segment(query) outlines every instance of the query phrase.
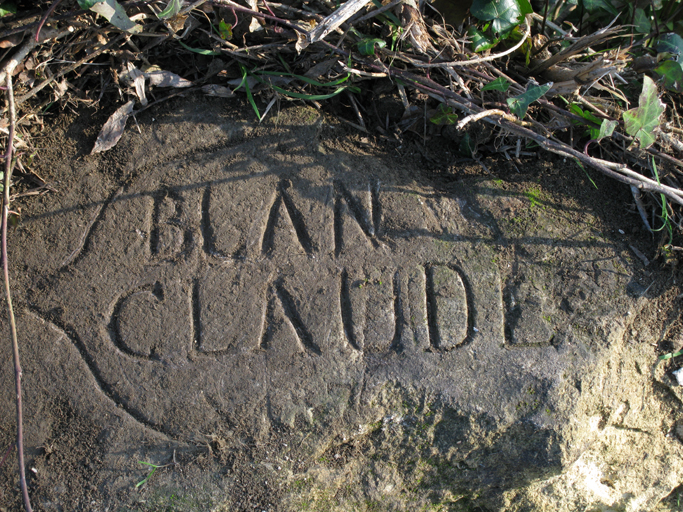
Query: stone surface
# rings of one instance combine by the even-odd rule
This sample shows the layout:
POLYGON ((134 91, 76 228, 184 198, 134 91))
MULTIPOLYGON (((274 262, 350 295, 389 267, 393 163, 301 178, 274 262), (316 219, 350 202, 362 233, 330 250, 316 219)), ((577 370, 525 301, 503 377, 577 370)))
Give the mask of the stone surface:
MULTIPOLYGON (((124 178, 107 178, 107 157, 84 157, 95 173, 75 171, 75 185, 33 217, 30 213, 13 240, 26 255, 23 268, 16 267, 20 331, 25 333, 28 428, 33 464, 46 464, 44 451, 52 432, 37 419, 58 398, 97 431, 97 459, 111 474, 97 479, 105 508, 133 502, 138 458, 166 464, 177 450, 186 465, 195 480, 210 508, 300 510, 307 506, 359 511, 375 502, 383 510, 415 510, 433 503, 453 507, 470 503, 493 510, 576 510, 587 506, 641 511, 659 501, 683 476, 680 442, 668 433, 681 412, 649 384, 652 349, 628 336, 647 300, 639 292, 640 263, 587 210, 561 205, 550 196, 534 201, 498 180, 468 179, 441 194, 418 182, 407 169, 331 142, 334 129, 311 111, 298 112, 279 128, 262 128, 225 118, 201 101, 176 114, 143 124, 143 135, 126 137, 116 150, 124 178), (67 223, 66 236, 54 236, 67 223)), ((164 489, 189 489, 182 463, 167 470, 147 497, 164 501, 164 489)), ((2 383, 7 389, 11 367, 3 366, 2 383)), ((5 390, 3 407, 11 407, 11 395, 5 390)))

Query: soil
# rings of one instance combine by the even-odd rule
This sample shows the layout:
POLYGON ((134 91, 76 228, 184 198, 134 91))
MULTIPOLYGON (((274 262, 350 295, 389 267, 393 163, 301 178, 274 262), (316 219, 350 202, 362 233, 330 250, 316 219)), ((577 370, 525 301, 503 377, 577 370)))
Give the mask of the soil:
MULTIPOLYGON (((33 510, 407 510, 440 505, 446 510, 507 510, 502 494, 557 473, 582 453, 580 434, 561 441, 551 439, 572 416, 556 396, 554 371, 567 376, 578 405, 588 393, 590 368, 600 366, 623 337, 654 362, 658 354, 682 348, 681 268, 656 256, 656 240, 643 228, 628 188, 547 153, 516 160, 486 158, 480 163, 461 157, 457 135, 439 127, 397 138, 360 133, 332 115, 290 105, 256 125, 251 109, 234 101, 191 96, 170 101, 137 116, 116 148, 101 155, 88 155, 108 113, 87 110, 46 119, 34 168, 56 192, 16 199, 22 220, 9 236, 12 284, 23 360, 27 466, 33 510), (410 279, 393 270, 425 265, 430 325, 407 328, 394 336, 396 317, 410 325, 398 290, 410 292, 410 279), (341 278, 341 327, 348 345, 324 345, 333 321, 322 314, 341 278), (237 169, 258 184, 246 189, 216 181, 222 168, 237 169), (256 205, 269 205, 260 248, 247 235, 260 210, 256 205), (255 357, 234 340, 265 325, 255 357), (213 306, 193 312, 195 333, 187 334, 183 300, 213 306), (105 332, 117 332, 116 351, 134 362, 128 367, 106 352, 105 332), (407 331, 426 348, 405 368, 407 331), (202 242, 182 230, 208 211, 202 242), (258 304, 261 282, 269 282, 262 308, 241 310, 235 300, 258 304), (318 214, 343 235, 312 228, 310 218, 318 214), (504 310, 504 332, 494 333, 497 310, 497 299, 504 310), (179 354, 176 342, 189 336, 197 346, 179 354), (180 281, 198 268, 205 270, 192 287, 180 281), (365 220, 377 197, 383 198, 381 214, 365 220), (456 304, 461 276, 468 313, 456 304), (541 456, 526 449, 525 438, 546 450, 541 456), (509 458, 509 466, 497 468, 496 450, 509 458), (191 188, 204 180, 212 183, 210 193, 191 188), (171 310, 166 318, 155 313, 162 302, 171 310), (470 314, 462 328, 448 319, 470 314), (329 194, 331 221, 321 209, 329 194), (258 382, 270 382, 268 393, 260 394, 258 382), (364 188, 369 176, 378 181, 375 189, 364 188), (478 338, 492 341, 477 353, 478 338), (235 222, 232 228, 217 223, 222 217, 235 222), (197 198, 202 212, 188 207, 197 198)), ((12 445, 15 433, 11 350, 5 345, 0 373, 0 450, 12 445)), ((0 510, 22 510, 14 449, 0 470, 0 510)), ((678 422, 680 403, 664 392, 662 431, 678 422)), ((385 119, 395 98, 377 102, 377 119, 385 119)), ((678 367, 674 358, 663 365, 666 376, 678 367)), ((30 190, 30 180, 19 180, 16 191, 30 190)), ((332 108, 342 118, 346 110, 341 102, 332 108)), ((660 506, 676 509, 674 497, 660 506)))

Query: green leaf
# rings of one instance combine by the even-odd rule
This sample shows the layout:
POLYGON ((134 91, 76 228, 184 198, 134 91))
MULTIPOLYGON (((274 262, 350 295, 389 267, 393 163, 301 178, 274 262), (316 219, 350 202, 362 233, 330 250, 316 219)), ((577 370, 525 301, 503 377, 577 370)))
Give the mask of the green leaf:
POLYGON ((227 24, 224 20, 221 20, 219 24, 219 31, 220 37, 224 40, 229 40, 231 39, 233 34, 232 30, 232 26, 231 24, 227 24))
POLYGON ((635 12, 634 23, 636 33, 646 34, 650 33, 651 29, 651 25, 649 17, 645 13, 643 9, 638 8, 635 12))
POLYGON ((458 117, 450 106, 440 103, 437 108, 437 113, 430 118, 431 122, 437 125, 452 125, 456 123, 458 119, 458 117))
POLYGON ((482 88, 482 91, 487 91, 491 90, 495 91, 506 92, 511 84, 507 80, 502 77, 499 77, 489 83, 482 88))
POLYGON ((664 78, 664 86, 669 90, 677 92, 683 92, 683 69, 680 63, 670 60, 664 62, 654 70, 664 78))
POLYGON ((534 12, 532 7, 529 1, 527 0, 517 0, 521 12, 524 17, 528 14, 532 14, 534 12))
POLYGON ((178 40, 177 42, 183 47, 188 50, 192 52, 207 56, 217 56, 222 54, 221 52, 194 48, 191 47, 182 42, 183 41, 178 40))
POLYGON ((603 119, 600 128, 598 135, 597 140, 601 140, 603 138, 607 137, 611 137, 615 129, 618 124, 618 122, 614 120, 603 119))
POLYGON ((380 48, 384 48, 386 46, 386 42, 384 40, 376 38, 367 38, 362 40, 357 43, 358 48, 361 54, 365 56, 375 56, 375 44, 380 48))
POLYGON ((659 98, 656 85, 647 75, 644 75, 643 82, 643 88, 639 100, 639 106, 623 113, 624 124, 626 132, 638 140, 641 148, 645 149, 655 142, 655 137, 652 132, 659 126, 659 119, 666 107, 659 98))
POLYGON ((79 5, 84 9, 88 9, 102 16, 118 29, 132 33, 138 33, 142 31, 142 27, 134 22, 128 17, 124 8, 115 0, 102 0, 98 1, 88 0, 79 0, 79 5))
POLYGON ((580 116, 585 119, 597 125, 601 124, 601 119, 597 117, 589 111, 585 111, 578 106, 579 105, 572 103, 569 108, 570 112, 580 116))
POLYGON ((84 10, 88 10, 96 4, 101 2, 104 0, 78 0, 79 7, 84 10))
POLYGON ((9 15, 16 14, 17 10, 15 2, 11 1, 5 1, 0 7, 0 17, 4 17, 9 15))
POLYGON ((514 114, 519 118, 523 119, 530 104, 539 99, 552 87, 553 83, 548 83, 544 85, 530 85, 524 93, 518 96, 509 98, 506 100, 511 111, 514 114))
POLYGON ((292 77, 315 86, 320 87, 335 87, 348 80, 350 76, 350 73, 338 79, 331 82, 322 83, 313 79, 304 76, 291 73, 284 72, 266 71, 258 71, 253 74, 271 76, 288 77, 292 77))
POLYGON ((471 139, 469 132, 465 132, 465 133, 461 140, 459 145, 458 150, 460 154, 466 157, 471 158, 476 148, 474 143, 471 139))
POLYGON ((171 18, 175 16, 179 13, 181 8, 181 4, 180 0, 169 0, 169 2, 165 9, 157 15, 158 18, 163 20, 166 19, 171 18))
MULTIPOLYGON (((572 103, 569 107, 569 111, 575 114, 580 116, 594 125, 601 125, 601 119, 595 116, 594 114, 587 110, 585 111, 579 107, 579 105, 572 103)), ((599 129, 589 125, 587 132, 588 136, 593 140, 598 139, 599 135, 599 129)))
POLYGON ((474 25, 470 25, 467 34, 472 44, 472 50, 476 53, 485 51, 491 48, 496 45, 499 41, 498 39, 494 40, 491 39, 482 32, 477 29, 474 25))
POLYGON ((671 53, 677 60, 680 55, 683 55, 683 38, 675 33, 668 33, 661 36, 658 40, 656 46, 657 53, 671 53))
POLYGON ((619 11, 606 0, 583 0, 583 5, 586 10, 591 13, 598 11, 606 11, 612 16, 617 16, 620 14, 619 11))
MULTIPOLYGON (((377 18, 389 25, 393 25, 395 27, 401 27, 402 25, 399 19, 390 11, 385 11, 385 12, 377 15, 377 18)), ((382 8, 382 3, 378 0, 372 0, 374 5, 378 8, 382 8)))
POLYGON ((491 28, 495 37, 506 37, 511 30, 523 21, 525 13, 530 12, 530 7, 528 1, 522 2, 519 0, 473 0, 470 10, 473 16, 483 21, 491 21, 491 28))

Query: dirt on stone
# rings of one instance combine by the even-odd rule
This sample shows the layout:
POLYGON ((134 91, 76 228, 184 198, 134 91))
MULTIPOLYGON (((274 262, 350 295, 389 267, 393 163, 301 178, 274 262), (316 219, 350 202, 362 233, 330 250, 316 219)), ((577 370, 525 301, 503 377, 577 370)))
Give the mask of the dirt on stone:
MULTIPOLYGON (((86 111, 58 116, 47 125, 36 169, 56 192, 17 200, 23 219, 10 236, 10 256, 24 370, 26 441, 29 487, 35 510, 429 510, 516 510, 545 509, 532 486, 561 476, 600 440, 605 429, 652 429, 659 439, 669 438, 671 457, 680 451, 680 401, 671 390, 676 359, 661 364, 656 378, 642 362, 681 348, 681 270, 656 258, 653 238, 642 226, 628 189, 554 156, 516 161, 486 159, 483 165, 459 160, 448 133, 412 134, 397 142, 360 133, 310 108, 288 107, 257 125, 249 108, 217 99, 188 97, 142 113, 115 149, 97 156, 88 155, 106 115, 86 111), (379 222, 361 220, 365 199, 371 206, 380 192, 329 188, 339 206, 341 232, 355 239, 332 239, 330 254, 362 241, 364 274, 345 270, 350 286, 347 332, 357 323, 356 289, 375 293, 400 318, 407 305, 381 295, 385 274, 394 280, 395 295, 407 286, 390 265, 403 241, 422 235, 430 265, 447 267, 448 243, 468 243, 465 280, 480 258, 491 264, 499 277, 507 324, 500 340, 510 360, 474 352, 472 365, 510 382, 500 384, 514 401, 498 417, 458 402, 457 392, 423 378, 447 368, 446 325, 438 310, 439 290, 433 289, 425 305, 434 318, 425 329, 429 355, 439 354, 440 362, 422 362, 403 375, 397 361, 406 348, 399 332, 386 357, 368 329, 345 333, 355 348, 334 357, 354 359, 347 381, 363 373, 363 385, 321 380, 325 401, 298 397, 281 398, 291 407, 268 401, 250 404, 249 395, 233 402, 215 395, 191 404, 193 383, 212 389, 208 378, 188 373, 186 383, 161 376, 157 388, 183 399, 166 403, 161 395, 134 396, 133 372, 117 374, 89 345, 99 334, 79 325, 80 318, 102 316, 102 310, 69 310, 72 303, 54 298, 76 282, 83 286, 74 295, 108 297, 104 276, 118 272, 121 283, 150 268, 136 261, 135 234, 121 233, 123 255, 98 258, 112 248, 98 230, 121 214, 121 231, 133 225, 119 199, 143 200, 145 182, 173 194, 192 194, 191 165, 214 165, 207 156, 241 144, 253 158, 244 171, 257 178, 282 171, 259 167, 264 149, 281 153, 284 167, 303 170, 311 163, 309 149, 348 167, 342 178, 396 175, 388 188, 417 200, 394 199, 401 208, 426 203, 435 213, 425 223, 439 224, 457 206, 468 223, 439 226, 440 240, 409 225, 419 214, 401 216, 383 202, 384 233, 368 234, 379 222), (522 351, 536 345, 577 364, 553 362, 572 382, 560 392, 572 395, 577 412, 596 419, 595 434, 571 433, 567 411, 555 414, 552 381, 515 376, 523 367, 522 351), (653 400, 659 427, 624 420, 635 401, 596 391, 602 384, 591 364, 615 378, 611 386, 643 386, 632 393, 653 400), (523 471, 496 460, 497 449, 511 457, 511 464, 535 460, 523 471), (386 272, 370 252, 386 244, 386 272), (156 182, 154 171, 173 164, 178 180, 169 172, 156 182), (130 272, 106 267, 109 260, 130 266, 130 272), (614 316, 614 331, 598 322, 614 316), (623 356, 612 370, 606 360, 623 356), (368 168, 350 168, 363 159, 368 168), (537 452, 524 443, 533 438, 537 452), (580 266, 590 257, 589 271, 580 266), (541 320, 552 317, 552 328, 541 320)), ((262 314, 272 320, 258 349, 265 354, 281 339, 297 339, 304 354, 323 346, 286 269, 280 282, 276 278, 262 314)), ((310 262, 321 242, 302 231, 296 214, 309 215, 296 192, 279 190, 264 226, 275 234, 263 244, 264 258, 277 253, 286 236, 299 241, 310 262)), ((9 347, 2 345, 0 450, 14 440, 13 378, 9 347)), ((21 510, 14 450, 0 470, 0 506, 5 510, 21 510)), ((134 358, 159 365, 157 373, 186 364, 164 352, 163 339, 149 348, 123 340, 134 358)), ((169 238, 181 251, 164 263, 170 270, 183 264, 197 239, 172 238, 189 213, 179 209, 168 214, 169 238)), ((311 391, 319 368, 300 362, 300 382, 281 392, 311 391)), ((230 266, 250 262, 249 239, 230 253, 230 266)), ((680 482, 672 481, 673 468, 646 503, 654 503, 680 482)), ((161 235, 141 216, 139 225, 162 253, 161 235)), ((165 300, 150 277, 139 300, 165 300)), ((466 351, 487 321, 467 326, 466 351)), ((219 347, 217 358, 244 357, 234 346, 219 347)), ((478 305, 471 290, 481 284, 465 282, 468 305, 478 305)), ((568 497, 557 510, 568 510, 586 497, 568 497)), ((156 194, 154 216, 164 214, 164 196, 156 194)), ((420 331, 405 317, 406 330, 417 340, 420 331)), ((200 208, 222 213, 210 201, 215 187, 200 208)), ((364 321, 384 329, 383 320, 368 314, 364 321)), ((226 152, 225 167, 244 164, 226 152)), ((437 270, 427 267, 425 279, 433 284, 437 270)), ((127 310, 112 303, 107 306, 125 316, 127 310)), ((200 312, 191 321, 209 322, 200 312)), ((226 267, 216 259, 209 269, 226 267)), ((272 360, 290 356, 278 351, 272 360)), ((246 383, 243 394, 256 392, 246 383)), ((18 192, 31 184, 17 183, 18 192)))

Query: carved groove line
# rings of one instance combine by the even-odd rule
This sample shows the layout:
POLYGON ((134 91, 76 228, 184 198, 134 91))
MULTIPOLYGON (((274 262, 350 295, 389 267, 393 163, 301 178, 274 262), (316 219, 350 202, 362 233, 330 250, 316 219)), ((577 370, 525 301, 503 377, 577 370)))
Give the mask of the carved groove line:
POLYGON ((393 289, 394 299, 393 303, 394 311, 395 333, 390 348, 394 350, 400 350, 401 343, 401 339, 405 321, 403 314, 401 295, 400 276, 399 271, 395 271, 393 278, 393 289))
POLYGON ((111 320, 108 326, 108 330, 113 343, 119 350, 127 355, 135 358, 149 361, 153 359, 152 356, 156 347, 151 347, 149 356, 135 352, 126 346, 122 338, 120 320, 122 309, 126 301, 133 296, 140 293, 149 292, 155 297, 157 301, 162 302, 164 298, 163 288, 159 282, 156 282, 152 285, 148 285, 136 288, 120 296, 115 305, 111 316, 111 320))
POLYGON ((339 257, 341 253, 343 245, 342 232, 342 224, 341 220, 342 216, 342 207, 341 198, 337 195, 335 195, 334 208, 333 228, 334 230, 334 251, 335 257, 339 257))
POLYGON ((262 254, 268 254, 274 249, 275 233, 275 228, 279 215, 284 215, 282 206, 284 205, 284 211, 289 218, 294 230, 297 239, 306 254, 311 254, 315 248, 304 222, 303 216, 286 190, 290 185, 284 181, 279 184, 277 194, 275 200, 270 209, 262 241, 262 254))
POLYGON ((192 284, 191 297, 191 306, 192 310, 191 319, 192 323, 191 330, 191 337, 193 344, 193 350, 202 350, 202 340, 201 311, 201 307, 199 299, 200 283, 199 279, 194 279, 192 284))
POLYGON ((474 332, 475 318, 476 312, 474 308, 474 301, 470 284, 465 275, 460 269, 453 265, 433 264, 429 264, 425 266, 426 287, 427 319, 430 343, 432 349, 444 350, 442 343, 438 321, 438 317, 437 298, 434 285, 434 277, 435 267, 445 267, 456 273, 460 280, 464 289, 465 297, 466 316, 465 337, 461 342, 454 346, 446 349, 449 350, 465 345, 470 341, 474 332))
POLYGON ((438 348, 440 343, 437 321, 437 310, 436 299, 433 280, 433 268, 430 266, 424 268, 425 274, 426 294, 426 306, 429 337, 430 345, 432 349, 438 348))
POLYGON ((221 256, 215 248, 214 231, 211 223, 210 212, 211 199, 212 189, 211 184, 205 188, 201 202, 200 229, 203 240, 203 244, 204 252, 209 255, 217 255, 221 256))
POLYGON ((262 241, 262 254, 268 254, 274 249, 275 225, 277 221, 278 214, 282 201, 282 195, 278 193, 270 209, 268 218, 262 241))
POLYGON ((337 182, 335 183, 339 196, 346 202, 348 209, 356 221, 368 238, 373 238, 375 234, 375 230, 371 220, 372 218, 372 212, 366 213, 364 212, 362 207, 341 182, 337 182))
POLYGON ((352 308, 350 294, 350 285, 347 271, 344 268, 341 275, 340 298, 340 305, 343 329, 347 340, 354 349, 360 351, 360 348, 355 337, 353 329, 352 308))
POLYGON ((150 254, 157 255, 161 252, 161 224, 179 226, 183 233, 182 248, 180 252, 187 252, 192 244, 192 234, 191 230, 183 229, 181 221, 184 209, 184 199, 174 190, 165 189, 162 195, 155 195, 152 217, 150 237, 150 254), (173 201, 174 209, 172 216, 166 219, 161 219, 161 208, 163 201, 168 198, 173 201))
POLYGON ((293 298, 284 288, 282 282, 278 280, 271 285, 268 302, 264 318, 264 325, 261 338, 260 349, 267 350, 271 345, 273 334, 273 323, 275 316, 276 301, 279 301, 286 319, 290 324, 293 330, 297 343, 303 351, 317 355, 321 355, 321 350, 314 342, 312 336, 305 326, 295 307, 295 302, 293 298))
POLYGON ((38 311, 28 308, 29 313, 40 320, 52 325, 68 339, 78 351, 81 358, 89 369, 95 380, 98 390, 101 392, 118 407, 119 407, 135 421, 144 427, 154 431, 171 439, 178 439, 173 434, 162 426, 147 420, 142 412, 124 402, 122 398, 104 381, 96 364, 88 354, 84 344, 76 333, 74 329, 66 325, 62 325, 54 320, 48 320, 38 311))
POLYGON ((374 227, 374 234, 380 236, 380 232, 382 215, 381 204, 379 198, 380 183, 379 180, 376 180, 375 185, 371 187, 370 196, 371 194, 371 212, 372 220, 374 227))
POLYGON ((86 227, 76 247, 68 257, 64 261, 60 267, 60 270, 73 263, 77 263, 85 253, 89 247, 92 234, 95 228, 101 221, 107 209, 105 207, 111 205, 117 197, 123 193, 125 187, 121 187, 111 194, 110 197, 97 206, 93 216, 91 220, 86 227))
POLYGON ((315 249, 312 242, 305 225, 302 213, 297 209, 292 199, 286 191, 287 185, 284 182, 280 184, 280 190, 282 198, 288 214, 296 233, 298 239, 305 252, 309 254, 315 249))
POLYGON ((313 340, 313 338, 305 326, 295 307, 295 300, 286 290, 282 282, 278 280, 275 284, 275 290, 283 308, 285 315, 293 326, 299 343, 305 350, 316 355, 321 355, 321 350, 313 340))
POLYGON ((151 227, 149 240, 150 248, 150 254, 154 255, 159 253, 160 235, 159 231, 160 231, 159 225, 161 204, 163 200, 164 196, 155 196, 154 199, 151 227))

